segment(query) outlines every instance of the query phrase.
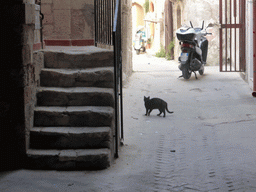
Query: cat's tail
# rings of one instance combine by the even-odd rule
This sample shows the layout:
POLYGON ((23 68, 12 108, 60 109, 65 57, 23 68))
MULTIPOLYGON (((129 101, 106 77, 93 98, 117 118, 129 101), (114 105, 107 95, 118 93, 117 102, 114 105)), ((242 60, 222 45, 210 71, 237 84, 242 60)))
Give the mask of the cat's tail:
POLYGON ((166 106, 166 111, 169 113, 175 113, 172 111, 170 112, 167 107, 167 104, 166 106))

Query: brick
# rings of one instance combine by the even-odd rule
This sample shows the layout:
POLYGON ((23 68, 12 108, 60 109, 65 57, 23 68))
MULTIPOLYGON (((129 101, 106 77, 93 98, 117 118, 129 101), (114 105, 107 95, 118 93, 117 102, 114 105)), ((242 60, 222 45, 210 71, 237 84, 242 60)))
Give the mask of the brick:
POLYGON ((55 7, 52 7, 56 10, 70 10, 70 6, 71 8, 70 3, 71 0, 53 0, 53 6, 55 7))
POLYGON ((82 12, 82 10, 72 10, 71 13, 72 17, 71 22, 71 39, 85 39, 84 37, 84 33, 88 33, 88 30, 85 29, 86 22, 84 18, 84 16, 82 12))
POLYGON ((49 15, 44 15, 43 26, 46 25, 55 23, 54 22, 53 15, 51 14, 49 15))
POLYGON ((35 0, 23 0, 24 3, 31 4, 35 4, 35 0))
POLYGON ((24 36, 23 40, 23 44, 33 44, 34 42, 34 28, 32 27, 28 27, 30 26, 25 25, 23 29, 23 35, 24 33, 23 37, 24 36))
POLYGON ((23 63, 25 65, 29 64, 30 62, 31 64, 32 58, 33 44, 25 44, 23 47, 22 51, 23 63))
POLYGON ((25 24, 35 24, 35 4, 30 4, 26 3, 25 6, 25 24))
POLYGON ((42 0, 42 4, 49 3, 53 3, 53 0, 42 0))
POLYGON ((59 35, 70 35, 71 33, 71 28, 70 24, 71 20, 71 15, 70 10, 54 10, 54 22, 55 24, 54 29, 54 33, 57 33, 59 35))
POLYGON ((36 68, 38 65, 39 68, 43 68, 44 66, 44 53, 41 51, 34 51, 33 56, 33 61, 35 62, 36 68))
POLYGON ((40 43, 40 30, 35 30, 34 33, 34 44, 39 43, 40 43))
POLYGON ((82 9, 87 6, 90 5, 94 5, 94 0, 77 0, 75 1, 71 1, 71 9, 82 9))
POLYGON ((50 4, 42 4, 41 7, 41 11, 44 15, 45 16, 52 15, 52 5, 50 4))
POLYGON ((51 37, 53 33, 54 26, 52 25, 44 25, 43 28, 43 35, 44 39, 51 39, 51 37))
POLYGON ((31 94, 32 96, 32 90, 30 86, 26 86, 24 89, 24 101, 25 105, 29 103, 30 103, 31 99, 32 99, 31 94))
POLYGON ((42 67, 43 69, 44 63, 44 57, 43 52, 37 51, 36 50, 33 54, 33 60, 35 67, 35 81, 39 81, 40 79, 40 75, 42 67))

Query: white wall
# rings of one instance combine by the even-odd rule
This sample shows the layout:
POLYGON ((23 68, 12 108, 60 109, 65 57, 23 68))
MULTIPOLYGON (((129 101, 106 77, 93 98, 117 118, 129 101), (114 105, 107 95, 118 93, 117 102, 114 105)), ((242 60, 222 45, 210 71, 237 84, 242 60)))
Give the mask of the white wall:
POLYGON ((246 71, 247 71, 246 82, 247 80, 251 89, 253 88, 253 80, 252 82, 253 76, 253 4, 252 2, 254 1, 247 1, 246 6, 246 62, 247 66, 246 71))

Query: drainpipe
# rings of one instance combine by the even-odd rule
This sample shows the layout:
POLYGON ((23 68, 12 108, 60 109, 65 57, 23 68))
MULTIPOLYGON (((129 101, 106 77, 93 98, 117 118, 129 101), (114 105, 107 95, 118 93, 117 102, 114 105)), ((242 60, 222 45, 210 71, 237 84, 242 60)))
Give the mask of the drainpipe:
POLYGON ((256 97, 256 0, 254 0, 253 3, 253 89, 252 96, 255 97, 256 97))

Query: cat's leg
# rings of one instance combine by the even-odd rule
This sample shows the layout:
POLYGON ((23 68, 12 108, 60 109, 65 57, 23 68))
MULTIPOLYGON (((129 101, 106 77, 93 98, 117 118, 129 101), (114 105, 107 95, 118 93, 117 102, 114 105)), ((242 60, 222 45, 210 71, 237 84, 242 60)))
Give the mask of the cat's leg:
POLYGON ((150 116, 150 114, 152 111, 152 109, 150 109, 148 113, 148 116, 150 116))
POLYGON ((159 108, 159 112, 161 113, 157 114, 157 116, 160 116, 162 112, 159 108))
POLYGON ((163 112, 164 114, 163 117, 167 116, 166 115, 166 113, 164 109, 163 112))

